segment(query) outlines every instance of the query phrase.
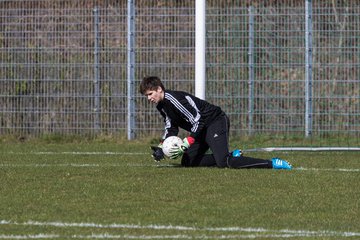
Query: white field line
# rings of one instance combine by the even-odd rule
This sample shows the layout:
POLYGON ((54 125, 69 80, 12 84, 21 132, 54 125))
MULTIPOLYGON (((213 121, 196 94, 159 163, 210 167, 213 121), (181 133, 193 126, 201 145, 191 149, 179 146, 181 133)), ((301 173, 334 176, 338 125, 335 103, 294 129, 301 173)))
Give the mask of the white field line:
POLYGON ((294 168, 294 170, 305 171, 327 171, 344 172, 360 172, 360 169, 351 169, 339 168, 335 169, 327 168, 306 168, 300 167, 298 168, 294 168))
POLYGON ((0 235, 0 239, 139 239, 143 240, 150 239, 259 239, 278 238, 276 239, 285 238, 296 238, 300 237, 304 238, 309 237, 335 237, 333 236, 323 236, 288 234, 256 234, 234 235, 188 235, 184 234, 178 235, 114 235, 106 233, 102 234, 82 235, 49 235, 45 234, 29 235, 0 235))
MULTIPOLYGON (((81 235, 66 236, 65 238, 78 238, 101 239, 107 238, 140 239, 190 239, 194 238, 199 239, 228 239, 251 238, 279 238, 302 237, 360 237, 360 232, 351 232, 327 231, 292 230, 286 229, 276 230, 261 228, 224 227, 217 228, 203 227, 205 228, 198 227, 163 225, 146 225, 124 224, 119 224, 115 223, 111 224, 83 223, 49 222, 29 221, 21 223, 15 222, 15 221, 1 220, 0 225, 34 226, 48 226, 64 228, 84 228, 107 229, 137 229, 160 230, 191 231, 202 232, 200 231, 211 232, 236 232, 239 234, 233 235, 224 234, 220 235, 203 234, 197 235, 188 235, 186 234, 174 235, 110 235, 107 233, 103 234, 81 235)), ((43 238, 61 238, 65 236, 44 234, 40 234, 36 235, 0 235, 0 239, 20 239, 43 238)))
POLYGON ((315 237, 313 236, 295 235, 289 234, 285 234, 281 235, 277 234, 259 235, 259 234, 236 235, 216 235, 212 236, 202 235, 183 235, 185 234, 179 235, 115 235, 104 233, 106 234, 79 235, 48 235, 44 234, 32 235, 0 235, 0 239, 139 239, 143 240, 150 239, 262 239, 275 238, 279 239, 282 238, 315 237))
MULTIPOLYGON (((35 168, 40 167, 94 167, 109 166, 107 165, 97 164, 81 164, 73 163, 70 163, 66 164, 0 164, 0 167, 31 167, 35 168)), ((120 165, 109 165, 110 166, 112 167, 117 166, 122 166, 120 165)))
POLYGON ((0 234, 0 239, 52 239, 61 237, 59 235, 49 234, 45 234, 27 235, 8 235, 0 234))
POLYGON ((315 151, 360 151, 360 147, 265 147, 267 148, 262 148, 248 149, 242 150, 245 152, 268 152, 283 151, 287 152, 298 151, 310 151, 314 152, 315 151))
POLYGON ((45 152, 39 151, 41 152, 15 152, 11 151, 7 152, 3 152, 7 154, 22 155, 26 155, 30 154, 35 155, 145 155, 150 153, 142 152, 112 152, 108 151, 104 152, 82 152, 76 151, 70 152, 72 151, 59 152, 55 152, 49 151, 45 152))

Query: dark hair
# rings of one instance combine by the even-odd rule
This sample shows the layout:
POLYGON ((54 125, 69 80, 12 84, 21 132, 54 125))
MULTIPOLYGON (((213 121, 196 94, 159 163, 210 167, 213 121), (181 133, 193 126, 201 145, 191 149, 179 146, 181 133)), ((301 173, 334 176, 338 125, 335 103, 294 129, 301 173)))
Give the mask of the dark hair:
POLYGON ((165 90, 164 86, 162 83, 159 77, 155 76, 146 76, 148 77, 144 77, 139 87, 139 92, 144 95, 147 90, 155 90, 159 88, 157 87, 161 87, 164 92, 165 90))

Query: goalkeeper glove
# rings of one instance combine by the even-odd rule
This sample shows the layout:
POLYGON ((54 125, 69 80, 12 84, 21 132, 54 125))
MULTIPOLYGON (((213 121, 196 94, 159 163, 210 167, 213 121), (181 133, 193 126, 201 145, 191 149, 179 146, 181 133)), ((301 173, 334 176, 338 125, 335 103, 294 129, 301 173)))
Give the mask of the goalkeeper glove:
POLYGON ((184 151, 186 151, 195 141, 195 139, 193 137, 189 136, 183 139, 183 144, 177 148, 169 151, 171 155, 170 158, 171 159, 175 159, 182 155, 183 155, 184 151))
POLYGON ((162 148, 162 143, 161 143, 157 146, 152 146, 150 147, 153 152, 152 155, 153 159, 157 162, 162 161, 160 160, 164 159, 164 154, 162 148))

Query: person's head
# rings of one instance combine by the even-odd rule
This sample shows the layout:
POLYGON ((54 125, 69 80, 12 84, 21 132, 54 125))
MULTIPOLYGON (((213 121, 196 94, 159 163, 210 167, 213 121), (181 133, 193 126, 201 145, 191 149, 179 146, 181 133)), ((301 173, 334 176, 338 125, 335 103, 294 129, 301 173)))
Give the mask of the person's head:
POLYGON ((159 77, 153 76, 147 76, 149 77, 144 77, 140 85, 139 90, 140 93, 146 96, 149 101, 156 104, 163 100, 164 96, 164 93, 165 89, 159 77))

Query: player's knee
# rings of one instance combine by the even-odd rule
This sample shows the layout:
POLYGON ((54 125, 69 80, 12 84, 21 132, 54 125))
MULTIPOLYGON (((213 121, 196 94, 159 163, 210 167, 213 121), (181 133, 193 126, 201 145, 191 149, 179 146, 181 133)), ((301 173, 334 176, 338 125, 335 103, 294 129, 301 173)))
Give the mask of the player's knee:
POLYGON ((234 157, 230 155, 231 156, 227 156, 226 163, 227 167, 232 168, 236 168, 238 164, 237 161, 241 160, 240 159, 240 157, 234 157))
POLYGON ((181 166, 186 167, 190 167, 191 166, 189 161, 185 160, 187 159, 182 158, 181 162, 181 166))
POLYGON ((226 161, 222 161, 217 163, 217 167, 221 168, 225 168, 229 166, 228 165, 226 161))
POLYGON ((196 166, 194 159, 189 156, 189 155, 185 153, 182 158, 181 161, 181 165, 184 167, 192 167, 196 166))
POLYGON ((224 168, 229 167, 227 161, 228 163, 228 156, 229 158, 228 154, 223 154, 221 155, 215 155, 216 166, 220 168, 224 168))

